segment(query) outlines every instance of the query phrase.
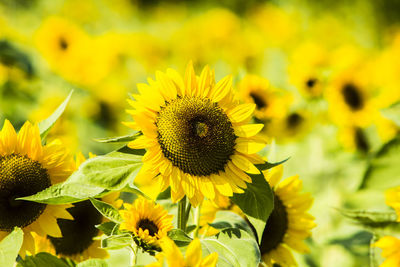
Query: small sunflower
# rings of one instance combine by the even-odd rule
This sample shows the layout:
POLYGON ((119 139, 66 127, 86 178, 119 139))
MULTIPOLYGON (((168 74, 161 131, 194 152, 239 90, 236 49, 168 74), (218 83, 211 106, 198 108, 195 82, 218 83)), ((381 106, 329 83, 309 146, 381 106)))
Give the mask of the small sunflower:
POLYGON ((49 235, 55 237, 61 237, 61 231, 57 224, 57 219, 62 219, 71 220, 74 218, 65 210, 71 205, 49 205, 33 202, 16 200, 16 198, 32 195, 43 190, 52 185, 63 181, 73 172, 73 162, 65 148, 56 141, 50 143, 42 147, 42 145, 38 127, 26 122, 17 134, 10 122, 6 120, 0 134, 0 215, 0 240, 15 227, 20 227, 24 232, 24 241, 19 253, 23 258, 27 251, 33 255, 35 252, 35 244, 31 233, 35 233, 41 236, 49 235))
POLYGON ((398 217, 398 221, 400 221, 400 186, 398 187, 392 188, 387 190, 385 193, 385 203, 389 206, 393 208, 395 210, 398 217))
POLYGON ((160 242, 162 252, 156 255, 158 261, 148 265, 145 267, 160 267, 164 266, 175 267, 184 267, 188 266, 197 267, 215 267, 217 263, 218 258, 218 254, 215 252, 210 254, 206 257, 202 259, 202 251, 201 244, 199 239, 195 239, 191 242, 187 248, 185 258, 179 249, 172 240, 167 237, 160 239, 160 242), (167 265, 164 264, 166 260, 167 265))
POLYGON ((372 245, 382 249, 382 257, 386 258, 385 261, 378 267, 391 267, 400 266, 400 239, 397 238, 392 236, 384 236, 372 245))
MULTIPOLYGON (((107 258, 109 255, 106 250, 101 248, 101 241, 94 238, 101 236, 103 234, 95 226, 107 220, 96 209, 89 200, 85 200, 85 201, 74 203, 72 207, 67 209, 74 219, 73 221, 62 219, 58 219, 57 221, 62 233, 62 237, 50 237, 52 236, 43 237, 35 235, 35 241, 38 251, 51 253, 60 257, 72 259, 77 262, 80 262, 92 258, 107 258)), ((114 192, 102 197, 101 200, 110 204, 117 208, 121 206, 121 200, 118 199, 119 195, 119 192, 114 192)), ((76 158, 76 169, 86 160, 82 153, 79 153, 76 158)), ((90 159, 96 155, 89 153, 90 159)))
POLYGON ((137 176, 144 176, 148 179, 160 179, 162 191, 171 185, 171 194, 173 202, 177 202, 186 195, 189 199, 192 205, 197 206, 206 197, 213 200, 219 193, 226 196, 232 196, 233 192, 241 193, 251 179, 246 173, 260 173, 252 163, 261 162, 255 153, 264 147, 265 143, 254 136, 263 128, 262 124, 247 125, 256 106, 255 104, 239 104, 233 100, 232 80, 231 76, 226 77, 215 85, 213 72, 206 66, 197 78, 191 63, 187 67, 184 79, 175 71, 169 68, 166 73, 156 72, 156 81, 149 79, 149 84, 138 84, 140 95, 133 95, 136 101, 128 100, 134 110, 127 111, 132 115, 134 122, 126 125, 143 133, 141 137, 129 143, 128 146, 135 149, 144 148, 148 150, 143 158, 144 165, 137 176))
POLYGON ((239 94, 242 100, 246 103, 252 103, 256 104, 256 108, 254 114, 255 117, 260 120, 266 120, 274 118, 278 118, 283 116, 286 110, 287 101, 285 101, 283 96, 278 90, 272 89, 267 79, 260 77, 256 75, 246 75, 241 81, 238 86, 239 90, 239 94))
POLYGON ((277 184, 282 177, 283 171, 283 166, 278 166, 265 172, 265 177, 273 190, 274 196, 274 208, 266 224, 261 241, 260 248, 262 256, 262 263, 268 266, 273 266, 277 264, 281 266, 298 266, 292 254, 291 249, 295 250, 301 253, 307 253, 310 249, 302 242, 305 238, 311 235, 310 230, 315 227, 314 218, 306 211, 311 207, 313 200, 309 194, 305 193, 299 193, 302 187, 302 183, 298 176, 294 176, 287 178, 282 182, 277 184))
POLYGON ((160 204, 155 204, 153 201, 140 197, 131 205, 131 204, 124 203, 125 210, 120 211, 122 217, 124 221, 120 226, 121 230, 125 229, 133 233, 135 242, 141 247, 145 249, 148 248, 158 248, 160 239, 166 236, 168 232, 173 228, 172 221, 172 215, 168 215, 167 211, 163 209, 160 204))

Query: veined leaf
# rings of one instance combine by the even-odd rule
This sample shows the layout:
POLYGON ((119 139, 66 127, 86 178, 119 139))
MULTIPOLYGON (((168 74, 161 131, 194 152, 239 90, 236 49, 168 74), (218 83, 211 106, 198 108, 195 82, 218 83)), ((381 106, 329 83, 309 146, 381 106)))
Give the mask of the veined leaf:
POLYGON ((23 242, 23 235, 24 235, 23 231, 19 228, 15 228, 12 232, 5 237, 1 242, 0 240, 0 260, 1 266, 7 267, 11 267, 13 266, 23 242))
POLYGON ((168 232, 168 237, 170 238, 180 247, 189 245, 189 244, 192 240, 185 232, 179 229, 172 229, 172 230, 168 232))
POLYGON ((112 222, 105 222, 101 224, 94 226, 97 228, 101 231, 108 236, 115 234, 119 229, 119 224, 116 223, 111 221, 112 222))
POLYGON ((72 203, 84 200, 90 197, 95 197, 99 195, 106 190, 103 188, 85 184, 77 183, 61 183, 52 186, 34 195, 25 197, 17 198, 17 200, 24 200, 31 201, 48 204, 65 204, 72 203))
POLYGON ((94 207, 105 217, 110 220, 117 223, 121 223, 123 220, 118 211, 118 210, 111 205, 107 203, 93 198, 89 198, 94 207))
POLYGON ((63 113, 72 95, 73 91, 74 90, 72 90, 67 97, 53 113, 46 119, 38 123, 41 139, 43 140, 45 139, 48 133, 54 125, 59 118, 63 113))
POLYGON ((107 249, 119 249, 132 245, 133 241, 131 234, 127 233, 123 233, 125 234, 115 235, 113 235, 102 239, 101 243, 101 247, 107 249))
POLYGON ((141 150, 133 150, 125 146, 118 150, 103 156, 99 156, 86 160, 72 176, 68 179, 67 183, 81 183, 100 187, 112 190, 121 190, 131 181, 132 181, 143 164, 142 161, 141 150))
POLYGON ((203 257, 204 257, 214 252, 218 252, 218 261, 217 266, 222 267, 253 266, 258 266, 261 257, 258 245, 255 239, 246 232, 238 229, 226 229, 218 234, 217 236, 207 238, 200 240, 202 247, 203 257))
POLYGON ((262 173, 255 175, 250 175, 252 179, 252 183, 248 183, 244 193, 240 194, 234 193, 231 199, 244 212, 255 229, 257 234, 258 242, 261 242, 261 239, 267 220, 273 209, 273 193, 268 183, 265 179, 262 173))

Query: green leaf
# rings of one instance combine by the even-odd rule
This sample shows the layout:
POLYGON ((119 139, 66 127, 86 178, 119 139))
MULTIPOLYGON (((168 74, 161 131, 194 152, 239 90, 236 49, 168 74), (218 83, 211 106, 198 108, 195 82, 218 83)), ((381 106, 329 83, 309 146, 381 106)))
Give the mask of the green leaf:
POLYGON ((76 265, 76 267, 107 267, 109 266, 107 262, 105 260, 99 259, 90 259, 76 265))
POLYGON ((114 222, 105 222, 103 223, 94 227, 98 228, 101 231, 108 236, 113 235, 113 233, 117 232, 119 228, 119 224, 118 224, 114 222))
POLYGON ((120 191, 132 193, 138 196, 142 196, 148 199, 152 199, 148 196, 137 187, 137 186, 133 184, 129 184, 127 185, 120 191))
POLYGON ((249 224, 239 215, 233 212, 224 210, 223 210, 216 212, 216 217, 212 223, 209 223, 209 225, 216 229, 221 230, 229 229, 231 228, 235 228, 240 229, 245 231, 254 237, 254 233, 249 224))
POLYGON ((211 237, 200 240, 202 246, 203 256, 204 257, 214 252, 218 252, 218 261, 217 266, 222 267, 253 266, 258 266, 261 257, 258 245, 254 238, 246 232, 238 229, 227 229, 215 236, 216 237, 211 237))
POLYGON ((115 137, 104 138, 100 138, 94 139, 96 141, 102 143, 124 143, 132 141, 139 137, 141 134, 140 132, 136 132, 136 133, 128 135, 115 137))
POLYGON ((105 191, 104 188, 98 187, 91 185, 84 184, 78 183, 69 183, 65 182, 65 183, 56 184, 34 195, 30 196, 17 198, 17 200, 24 200, 31 201, 48 204, 65 204, 77 202, 87 199, 90 197, 94 197, 99 195, 105 191))
POLYGON ((396 232, 396 233, 400 233, 400 224, 397 220, 397 216, 395 212, 380 212, 370 211, 350 210, 338 209, 339 212, 344 216, 352 220, 366 229, 374 233, 375 235, 380 236, 396 232))
POLYGON ((89 198, 94 207, 105 217, 110 220, 117 223, 121 223, 123 220, 118 211, 118 210, 111 205, 107 203, 93 198, 89 198))
POLYGON ((368 188, 381 191, 386 189, 400 185, 400 164, 398 164, 399 160, 400 148, 400 137, 396 137, 383 146, 378 152, 378 153, 371 158, 369 165, 365 173, 359 189, 364 189, 368 188))
POLYGON ((124 234, 117 235, 113 235, 102 239, 101 243, 101 247, 107 249, 119 249, 132 245, 133 241, 131 234, 127 233, 122 233, 124 234))
POLYGON ((28 256, 23 260, 19 261, 17 267, 42 267, 46 266, 57 267, 72 267, 76 266, 75 264, 70 261, 68 263, 68 261, 64 259, 60 259, 57 257, 48 253, 41 252, 33 256, 28 256))
POLYGON ((240 194, 234 193, 231 199, 235 204, 239 206, 241 210, 245 213, 253 227, 255 228, 258 240, 260 242, 267 220, 273 209, 273 200, 274 198, 273 193, 268 183, 265 179, 262 173, 255 175, 250 175, 252 179, 252 183, 248 183, 244 193, 240 194))
POLYGON ((142 151, 130 149, 126 146, 118 150, 110 153, 104 156, 99 156, 89 159, 82 163, 78 170, 69 178, 67 182, 81 183, 100 187, 112 190, 122 190, 128 183, 128 182, 133 180, 142 165, 142 156, 135 153, 142 153, 142 151))
POLYGON ((179 229, 172 229, 172 230, 168 232, 168 237, 171 239, 180 247, 189 245, 189 244, 192 240, 185 232, 179 229))
POLYGON ((54 112, 52 115, 51 115, 46 119, 38 123, 41 139, 43 140, 45 139, 48 133, 54 125, 59 118, 63 113, 72 95, 73 91, 74 90, 72 90, 67 97, 59 106, 54 112))
POLYGON ((279 162, 272 163, 268 162, 266 162, 262 164, 256 164, 255 166, 261 171, 270 169, 283 163, 287 161, 288 160, 290 159, 288 158, 279 162))
POLYGON ((8 267, 14 266, 14 263, 17 257, 23 242, 23 237, 24 233, 21 229, 16 227, 16 228, 1 241, 0 242, 0 260, 1 266, 8 267))
POLYGON ((400 102, 397 102, 395 103, 389 107, 381 110, 382 115, 393 122, 398 126, 400 126, 400 102))

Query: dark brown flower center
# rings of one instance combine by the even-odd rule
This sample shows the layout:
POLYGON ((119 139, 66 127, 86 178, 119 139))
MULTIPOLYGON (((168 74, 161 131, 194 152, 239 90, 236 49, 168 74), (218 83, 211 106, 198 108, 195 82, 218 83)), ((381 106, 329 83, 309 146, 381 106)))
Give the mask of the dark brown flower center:
POLYGON ((137 224, 137 229, 141 228, 143 231, 147 229, 149 231, 149 235, 151 236, 155 236, 156 233, 158 233, 158 229, 159 230, 156 224, 152 221, 146 218, 147 219, 141 219, 137 224))
POLYGON ((93 238, 98 235, 99 230, 94 226, 102 223, 102 215, 93 206, 89 200, 86 200, 82 202, 74 203, 73 207, 66 209, 73 216, 74 220, 58 219, 57 222, 62 233, 63 238, 58 238, 47 236, 53 245, 56 251, 56 254, 60 254, 70 256, 79 254, 88 249, 93 242, 93 238))
POLYGON ((254 92, 252 92, 251 91, 250 96, 255 104, 256 104, 256 108, 259 110, 267 107, 268 105, 268 104, 262 96, 254 92))
POLYGON ((59 42, 59 46, 61 49, 62 50, 67 50, 69 45, 68 44, 68 43, 65 39, 64 37, 60 37, 59 42))
POLYGON ((307 88, 311 90, 316 85, 318 81, 316 78, 309 78, 306 82, 306 84, 307 88))
POLYGON ((10 231, 15 227, 25 227, 29 225, 37 219, 42 214, 46 207, 46 204, 32 202, 20 200, 16 200, 16 198, 29 196, 37 193, 52 185, 46 168, 45 170, 40 163, 22 155, 16 154, 12 154, 10 155, 0 156, 0 231, 10 231))
POLYGON ((222 109, 215 103, 210 100, 196 97, 184 97, 173 100, 160 110, 156 123, 158 131, 158 141, 165 157, 171 161, 173 165, 177 167, 185 173, 197 176, 206 176, 224 170, 226 165, 230 158, 234 153, 235 142, 236 138, 232 125, 229 119, 222 109))
POLYGON ((290 129, 294 129, 296 128, 303 122, 304 118, 299 114, 295 112, 291 114, 286 118, 286 123, 288 128, 290 129))
POLYGON ((355 131, 354 138, 355 143, 358 150, 365 153, 369 151, 369 144, 367 138, 364 133, 362 129, 361 128, 357 128, 355 131))
POLYGON ((279 197, 278 198, 274 192, 274 208, 268 220, 263 233, 261 241, 260 248, 261 254, 267 253, 274 249, 283 242, 284 235, 287 231, 288 227, 288 216, 286 211, 286 207, 283 204, 279 197))
POLYGON ((354 111, 356 111, 362 109, 364 105, 363 98, 362 93, 361 95, 360 89, 353 84, 352 83, 348 83, 343 86, 342 90, 342 94, 344 98, 346 104, 354 111))

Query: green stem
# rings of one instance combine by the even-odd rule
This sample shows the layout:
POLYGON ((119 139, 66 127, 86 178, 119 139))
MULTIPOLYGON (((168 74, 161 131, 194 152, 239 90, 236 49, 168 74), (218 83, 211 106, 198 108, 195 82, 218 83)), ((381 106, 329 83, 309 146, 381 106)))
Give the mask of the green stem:
POLYGON ((195 212, 194 219, 196 226, 194 233, 194 238, 197 238, 199 233, 200 225, 200 219, 201 203, 197 208, 196 206, 195 212))
POLYGON ((180 229, 185 232, 186 230, 186 196, 179 201, 178 206, 178 229, 180 229))
POLYGON ((131 248, 132 252, 131 265, 132 267, 136 266, 137 257, 138 247, 137 245, 133 246, 135 247, 129 246, 131 248))
POLYGON ((185 229, 186 229, 187 224, 189 217, 191 209, 191 203, 189 202, 185 211, 185 229))

